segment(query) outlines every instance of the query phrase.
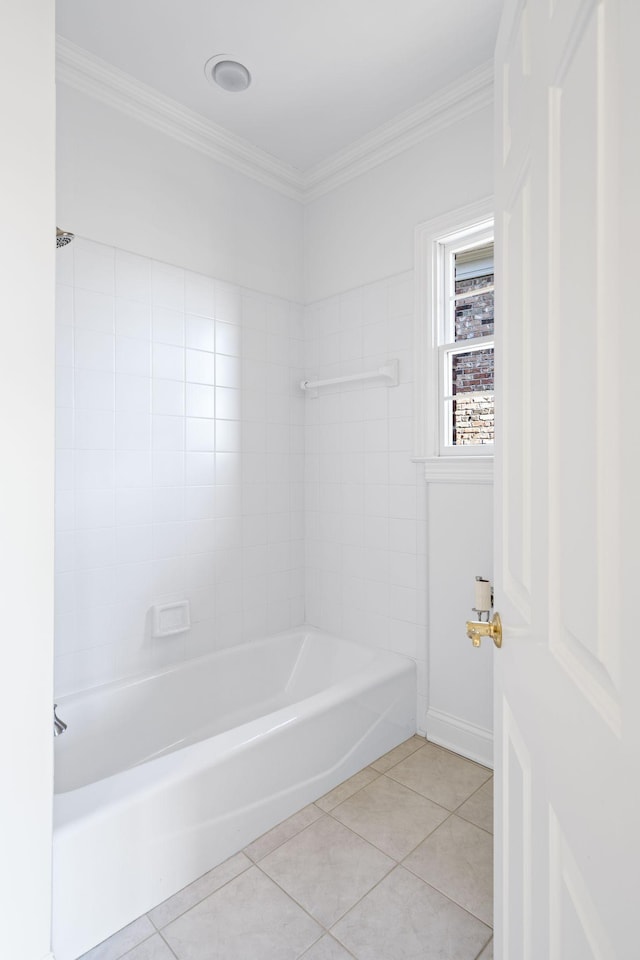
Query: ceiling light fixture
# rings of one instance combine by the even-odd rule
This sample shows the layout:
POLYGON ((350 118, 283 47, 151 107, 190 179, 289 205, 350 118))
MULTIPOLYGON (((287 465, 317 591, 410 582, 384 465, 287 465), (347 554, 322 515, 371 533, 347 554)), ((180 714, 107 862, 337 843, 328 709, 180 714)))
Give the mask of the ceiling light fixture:
POLYGON ((230 58, 224 54, 210 58, 205 65, 205 74, 210 81, 228 92, 241 92, 247 89, 251 82, 251 75, 248 69, 241 63, 230 58))

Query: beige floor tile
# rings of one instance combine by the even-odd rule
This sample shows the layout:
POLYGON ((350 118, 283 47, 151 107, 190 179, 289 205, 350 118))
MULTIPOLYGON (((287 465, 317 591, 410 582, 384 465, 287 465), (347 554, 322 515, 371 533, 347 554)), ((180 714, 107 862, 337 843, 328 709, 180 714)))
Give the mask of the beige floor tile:
POLYGON ((493 893, 492 884, 493 874, 492 851, 493 843, 491 835, 476 826, 453 815, 439 827, 405 859, 404 866, 449 897, 488 925, 493 923, 493 893))
POLYGON ((165 928, 163 934, 179 960, 248 960, 252 958, 263 960, 295 960, 322 935, 322 929, 254 865, 165 928))
POLYGON ((478 960, 493 960, 494 955, 493 946, 493 938, 485 948, 478 958, 478 960))
POLYGON ((385 773, 393 766, 413 753, 422 746, 425 746, 425 738, 415 735, 387 753, 382 756, 371 764, 371 767, 381 773, 385 773))
POLYGON ((307 951, 299 960, 353 960, 353 955, 350 953, 331 936, 327 935, 320 940, 307 951))
POLYGON ((493 777, 492 777, 475 792, 456 812, 457 815, 492 833, 493 833, 493 777))
POLYGON ((175 956, 159 934, 156 934, 125 955, 121 960, 175 960, 175 956))
POLYGON ((284 842, 308 826, 322 815, 322 811, 314 804, 310 804, 263 835, 244 849, 244 853, 253 861, 257 862, 284 842))
POLYGON ((368 767, 360 771, 350 778, 316 801, 316 805, 322 810, 326 812, 330 810, 360 790, 379 776, 378 772, 368 767))
POLYGON ((400 866, 399 866, 332 928, 332 934, 360 960, 463 960, 476 960, 478 953, 490 937, 490 931, 485 925, 400 866))
POLYGON ((216 867, 171 897, 149 912, 148 916, 158 930, 162 928, 244 871, 251 866, 251 862, 243 853, 239 853, 216 867))
POLYGON ((151 922, 146 916, 142 916, 84 954, 81 960, 119 960, 129 951, 156 932, 151 922))
POLYGON ((427 743, 409 757, 390 769, 387 775, 450 810, 454 810, 482 785, 491 775, 491 771, 473 762, 460 757, 431 743, 427 743))
POLYGON ((450 815, 448 811, 404 786, 385 776, 381 776, 356 794, 332 810, 330 814, 394 859, 401 860, 450 815))
POLYGON ((262 860, 259 866, 313 916, 328 928, 379 881, 395 865, 392 860, 341 824, 328 817, 323 817, 262 860))

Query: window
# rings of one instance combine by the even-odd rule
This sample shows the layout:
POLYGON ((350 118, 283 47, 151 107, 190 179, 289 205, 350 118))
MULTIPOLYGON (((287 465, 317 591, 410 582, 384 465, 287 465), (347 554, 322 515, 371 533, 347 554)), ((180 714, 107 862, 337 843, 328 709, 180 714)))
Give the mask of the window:
POLYGON ((416 459, 424 461, 427 480, 491 481, 493 468, 494 412, 494 265, 493 224, 489 202, 484 202, 419 226, 416 237, 417 310, 416 315, 416 459))

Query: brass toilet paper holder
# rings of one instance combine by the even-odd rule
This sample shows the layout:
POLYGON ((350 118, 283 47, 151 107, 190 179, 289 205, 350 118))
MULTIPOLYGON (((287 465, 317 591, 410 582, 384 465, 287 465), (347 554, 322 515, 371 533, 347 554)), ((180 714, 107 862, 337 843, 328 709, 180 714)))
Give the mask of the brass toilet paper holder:
POLYGON ((467 635, 472 641, 474 647, 480 647, 482 637, 487 636, 492 638, 495 645, 499 649, 502 645, 502 628, 500 615, 496 612, 489 622, 478 620, 472 620, 466 622, 467 635))

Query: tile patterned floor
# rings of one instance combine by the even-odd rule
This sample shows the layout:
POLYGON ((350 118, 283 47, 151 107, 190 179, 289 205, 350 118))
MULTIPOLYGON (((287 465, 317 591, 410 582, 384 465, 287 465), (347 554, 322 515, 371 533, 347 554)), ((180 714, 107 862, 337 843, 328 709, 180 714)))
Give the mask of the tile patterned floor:
POLYGON ((249 846, 83 956, 82 960, 492 960, 492 777, 490 771, 415 736, 264 835, 249 846))

